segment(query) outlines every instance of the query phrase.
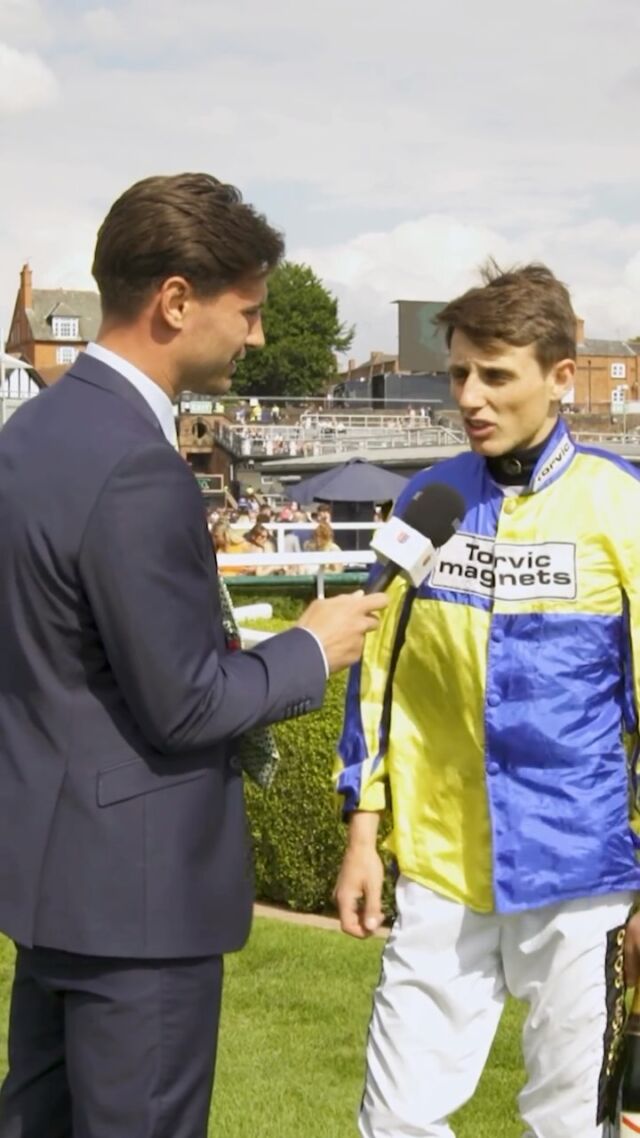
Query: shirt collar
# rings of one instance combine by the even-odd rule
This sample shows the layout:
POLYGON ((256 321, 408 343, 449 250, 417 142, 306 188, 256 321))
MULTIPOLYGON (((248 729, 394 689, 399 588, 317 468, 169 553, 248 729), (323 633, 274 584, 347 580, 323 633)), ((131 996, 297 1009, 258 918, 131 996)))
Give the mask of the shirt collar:
POLYGON ((571 462, 576 450, 575 444, 563 419, 559 418, 536 465, 528 488, 530 492, 536 492, 544 488, 553 482, 561 475, 571 462))
POLYGON ((177 449, 177 438, 173 406, 169 398, 162 388, 128 360, 100 344, 89 343, 85 350, 88 355, 102 362, 116 371, 136 388, 154 413, 168 442, 177 449))

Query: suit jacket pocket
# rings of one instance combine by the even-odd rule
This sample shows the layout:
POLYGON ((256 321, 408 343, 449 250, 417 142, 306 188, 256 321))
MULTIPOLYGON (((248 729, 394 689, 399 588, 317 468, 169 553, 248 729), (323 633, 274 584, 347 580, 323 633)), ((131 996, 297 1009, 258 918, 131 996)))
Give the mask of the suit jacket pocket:
POLYGON ((142 795, 162 790, 203 778, 208 773, 208 769, 180 770, 175 766, 167 764, 166 768, 152 768, 141 759, 132 759, 99 772, 97 778, 97 805, 103 807, 130 799, 142 795))

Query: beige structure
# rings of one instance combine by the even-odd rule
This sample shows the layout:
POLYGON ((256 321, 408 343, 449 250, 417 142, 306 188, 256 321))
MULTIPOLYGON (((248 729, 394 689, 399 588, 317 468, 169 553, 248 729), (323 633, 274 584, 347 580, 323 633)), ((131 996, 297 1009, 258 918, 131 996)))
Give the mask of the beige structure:
MULTIPOLYGON (((577 373, 571 404, 582 411, 606 413, 610 410, 612 390, 623 384, 627 385, 627 400, 633 402, 640 400, 640 339, 626 341, 586 338, 584 320, 578 318, 576 330, 577 350, 577 373)), ((399 357, 379 352, 372 352, 368 361, 359 365, 355 360, 350 360, 347 369, 338 376, 338 382, 356 379, 369 379, 381 373, 399 372, 399 357)))
POLYGON ((182 412, 178 417, 177 425, 179 450, 194 472, 204 474, 221 474, 225 483, 229 481, 232 462, 230 457, 221 447, 217 446, 213 434, 213 426, 219 416, 211 414, 193 414, 182 412))
POLYGON ((348 361, 347 369, 338 375, 337 382, 343 382, 350 379, 370 379, 376 374, 398 372, 399 368, 397 355, 386 354, 379 351, 371 351, 369 360, 361 364, 352 359, 348 361))

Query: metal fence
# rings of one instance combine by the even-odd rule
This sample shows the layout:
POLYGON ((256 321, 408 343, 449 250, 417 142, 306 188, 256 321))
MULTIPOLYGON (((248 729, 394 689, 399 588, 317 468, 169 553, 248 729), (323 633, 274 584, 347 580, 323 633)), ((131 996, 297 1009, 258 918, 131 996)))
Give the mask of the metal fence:
POLYGON ((408 425, 406 420, 377 416, 351 416, 346 418, 360 421, 328 420, 317 415, 314 421, 307 424, 285 425, 264 424, 256 425, 232 425, 217 421, 213 427, 213 435, 228 450, 239 457, 254 458, 314 456, 341 454, 349 455, 364 451, 383 451, 393 448, 434 447, 465 444, 466 437, 463 431, 441 426, 408 425))

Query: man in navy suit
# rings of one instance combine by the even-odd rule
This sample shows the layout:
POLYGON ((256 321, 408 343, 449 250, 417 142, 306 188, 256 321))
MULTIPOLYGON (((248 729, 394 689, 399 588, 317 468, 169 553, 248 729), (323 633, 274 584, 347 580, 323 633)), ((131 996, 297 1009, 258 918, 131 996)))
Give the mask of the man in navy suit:
POLYGON ((355 661, 385 597, 353 595, 313 603, 295 627, 248 652, 226 652, 218 595, 216 566, 197 482, 176 450, 172 401, 182 390, 222 394, 246 348, 263 344, 261 316, 269 272, 283 255, 282 237, 230 187, 207 175, 148 178, 132 187, 113 205, 99 232, 93 269, 104 307, 101 334, 58 383, 15 414, 0 436, 0 929, 18 946, 10 1022, 8 1075, 0 1094, 0 1138, 205 1138, 213 1078, 224 953, 241 948, 251 927, 252 883, 241 775, 233 759, 233 740, 249 729, 320 708, 328 673, 355 661))

